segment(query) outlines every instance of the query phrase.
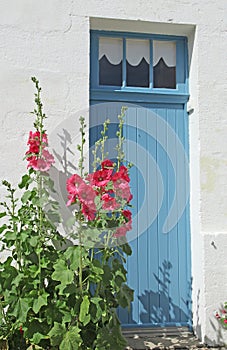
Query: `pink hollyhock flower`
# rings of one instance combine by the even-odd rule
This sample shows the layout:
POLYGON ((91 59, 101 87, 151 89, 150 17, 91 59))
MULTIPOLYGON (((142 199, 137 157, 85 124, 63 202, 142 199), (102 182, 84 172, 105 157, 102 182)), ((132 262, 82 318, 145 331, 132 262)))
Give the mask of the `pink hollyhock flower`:
MULTIPOLYGON (((34 132, 34 133, 31 131, 30 130, 29 137, 27 144, 30 146, 29 149, 28 153, 34 153, 38 154, 39 153, 40 143, 40 132, 38 131, 34 132)), ((42 141, 43 147, 47 146, 48 144, 47 136, 44 132, 42 135, 42 141)))
POLYGON ((102 195, 103 205, 102 203, 102 208, 105 210, 114 210, 120 207, 119 203, 117 203, 115 198, 111 197, 108 193, 106 193, 102 195))
POLYGON ((123 179, 118 179, 118 180, 113 182, 114 190, 117 196, 127 201, 128 203, 132 198, 132 194, 131 194, 129 185, 127 181, 123 179))
POLYGON ((50 154, 48 150, 42 150, 42 153, 41 158, 34 156, 29 157, 28 162, 28 167, 32 167, 34 170, 39 171, 48 171, 53 163, 55 162, 54 159, 54 157, 50 154))
POLYGON ((67 181, 67 186, 66 186, 68 193, 75 195, 79 194, 78 193, 78 187, 83 183, 85 182, 83 180, 79 175, 75 174, 71 176, 67 181))
POLYGON ((78 190, 78 194, 79 200, 80 200, 82 204, 84 204, 92 210, 95 211, 96 209, 96 207, 94 201, 96 196, 96 192, 93 190, 92 186, 86 184, 86 183, 83 182, 79 185, 78 190))
POLYGON ((97 170, 97 171, 91 174, 89 174, 87 178, 91 184, 98 187, 102 187, 104 186, 110 181, 113 169, 102 169, 101 170, 97 170))
POLYGON ((103 169, 113 169, 114 168, 114 164, 111 160, 107 159, 105 160, 101 163, 102 170, 103 169))
POLYGON ((95 218, 96 211, 91 208, 92 207, 85 205, 87 204, 82 204, 82 212, 86 218, 90 221, 94 220, 95 218))
POLYGON ((73 194, 68 196, 68 200, 66 205, 69 206, 75 203, 77 198, 77 196, 73 194))
POLYGON ((130 179, 128 175, 128 170, 125 166, 121 165, 123 166, 120 166, 119 171, 114 174, 112 179, 113 181, 122 180, 122 179, 126 181, 126 182, 130 182, 130 179))
POLYGON ((129 221, 131 221, 132 215, 131 211, 129 210, 123 210, 122 213, 125 218, 129 221))
POLYGON ((117 238, 119 237, 123 237, 127 235, 125 234, 132 229, 132 222, 130 221, 120 227, 116 229, 116 231, 113 236, 117 238))

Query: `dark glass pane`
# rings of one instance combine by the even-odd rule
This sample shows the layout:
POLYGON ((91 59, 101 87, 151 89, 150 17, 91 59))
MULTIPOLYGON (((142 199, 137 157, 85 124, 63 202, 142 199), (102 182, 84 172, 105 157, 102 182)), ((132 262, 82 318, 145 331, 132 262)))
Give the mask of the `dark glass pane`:
POLYGON ((122 85, 122 62, 119 62, 121 63, 115 65, 110 63, 106 57, 105 54, 99 61, 99 84, 101 85, 120 86, 122 85))
POLYGON ((116 86, 122 86, 122 72, 123 50, 123 42, 122 38, 100 37, 99 40, 99 85, 116 86))
POLYGON ((126 82, 127 86, 140 87, 149 87, 149 65, 144 58, 143 58, 139 64, 140 65, 135 66, 131 65, 128 61, 126 61, 127 73, 127 80, 126 82))
POLYGON ((161 58, 156 66, 153 67, 153 78, 154 82, 153 84, 154 88, 165 88, 176 89, 176 67, 168 67, 165 63, 165 61, 161 58))
POLYGON ((149 87, 149 82, 150 50, 150 40, 132 39, 127 39, 126 42, 126 85, 133 87, 149 87))

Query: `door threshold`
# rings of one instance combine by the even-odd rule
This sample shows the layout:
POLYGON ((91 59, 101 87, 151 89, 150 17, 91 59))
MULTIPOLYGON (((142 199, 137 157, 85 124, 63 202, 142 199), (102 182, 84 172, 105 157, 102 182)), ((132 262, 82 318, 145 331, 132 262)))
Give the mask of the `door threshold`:
POLYGON ((122 333, 127 337, 135 337, 136 335, 141 336, 147 337, 154 336, 177 336, 182 335, 186 336, 189 335, 193 335, 193 333, 190 329, 189 327, 148 327, 144 328, 140 327, 137 327, 133 328, 122 328, 122 333))

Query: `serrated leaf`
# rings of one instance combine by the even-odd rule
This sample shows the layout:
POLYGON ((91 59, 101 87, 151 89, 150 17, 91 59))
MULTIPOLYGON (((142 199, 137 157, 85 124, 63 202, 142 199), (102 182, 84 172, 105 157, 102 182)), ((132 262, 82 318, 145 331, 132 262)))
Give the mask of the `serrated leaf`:
POLYGON ((60 281, 62 285, 67 285, 72 283, 74 275, 74 272, 68 269, 67 265, 66 265, 65 261, 61 260, 54 264, 54 270, 55 270, 52 275, 52 278, 57 281, 60 281))
POLYGON ((51 345, 56 346, 60 346, 58 345, 62 342, 64 335, 66 332, 65 326, 57 322, 54 322, 54 327, 49 331, 48 335, 50 338, 51 345))
POLYGON ((31 179, 29 175, 25 174, 24 176, 23 174, 21 181, 18 185, 19 188, 21 189, 25 187, 27 188, 28 185, 31 179))
POLYGON ((64 338, 60 345, 59 349, 62 350, 79 350, 82 342, 81 341, 80 332, 79 328, 75 326, 76 327, 71 327, 69 331, 66 333, 64 338))
POLYGON ((16 317, 17 321, 21 321, 19 322, 24 323, 26 321, 27 315, 28 312, 30 308, 28 303, 25 299, 21 298, 19 298, 16 304, 12 313, 11 314, 16 317))
POLYGON ((87 317, 89 310, 90 301, 87 295, 86 294, 83 298, 83 300, 80 306, 80 310, 79 317, 80 322, 84 324, 85 321, 85 325, 89 322, 87 317))
POLYGON ((122 308, 128 307, 129 309, 130 305, 130 304, 133 300, 133 295, 134 291, 129 287, 125 284, 123 284, 120 289, 120 290, 117 294, 117 298, 120 306, 124 307, 122 308))
POLYGON ((5 224, 1 226, 0 229, 0 234, 5 230, 7 229, 7 225, 5 224))
POLYGON ((49 295, 48 293, 44 292, 43 294, 38 297, 38 299, 35 299, 33 305, 33 311, 37 314, 40 310, 42 306, 47 305, 47 299, 49 295))
MULTIPOLYGON (((43 339, 47 339, 49 338, 45 335, 39 332, 35 332, 37 333, 34 333, 32 338, 31 341, 31 342, 35 342, 33 343, 37 344, 43 339)), ((39 349, 44 349, 42 348, 38 347, 40 348, 36 348, 39 349)))
POLYGON ((80 247, 78 246, 72 246, 68 248, 67 249, 64 254, 65 258, 69 260, 70 262, 70 268, 73 270, 77 270, 79 268, 80 256, 80 247))
POLYGON ((21 198, 22 203, 24 203, 24 204, 30 199, 31 195, 31 191, 29 190, 27 190, 23 195, 21 198))
POLYGON ((31 236, 29 240, 29 242, 32 247, 36 247, 36 246, 38 242, 38 237, 34 236, 31 236))
POLYGON ((12 241, 16 240, 17 236, 16 232, 8 231, 7 231, 4 236, 4 240, 7 241, 12 241))

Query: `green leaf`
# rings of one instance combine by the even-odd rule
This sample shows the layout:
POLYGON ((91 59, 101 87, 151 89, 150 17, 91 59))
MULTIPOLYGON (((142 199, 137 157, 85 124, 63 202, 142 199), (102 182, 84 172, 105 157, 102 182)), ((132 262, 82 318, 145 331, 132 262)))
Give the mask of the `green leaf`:
MULTIPOLYGON (((36 344, 40 344, 38 343, 43 339, 47 339, 49 338, 45 335, 39 332, 35 332, 37 333, 34 333, 32 339, 30 340, 36 344)), ((42 348, 38 347, 40 348, 36 348, 39 349, 44 349, 42 348)))
POLYGON ((0 214, 0 218, 1 218, 7 215, 6 212, 1 212, 0 214))
POLYGON ((32 193, 30 192, 32 191, 27 190, 23 195, 21 199, 22 203, 26 204, 25 203, 30 199, 32 193))
POLYGON ((24 176, 23 174, 21 181, 18 185, 19 188, 21 189, 25 187, 26 187, 26 189, 31 181, 31 179, 29 175, 25 174, 24 176))
POLYGON ((65 261, 61 260, 58 260, 57 263, 54 264, 54 270, 55 270, 52 275, 52 278, 57 281, 60 281, 62 285, 67 285, 72 283, 74 276, 74 272, 68 269, 67 265, 66 265, 65 261))
POLYGON ((60 345, 66 332, 65 325, 63 325, 57 322, 54 322, 54 327, 49 331, 48 336, 50 337, 50 341, 52 346, 58 346, 60 345))
POLYGON ((38 237, 36 236, 31 236, 29 240, 30 244, 32 247, 36 247, 36 246, 38 242, 38 237))
POLYGON ((26 300, 22 298, 18 298, 18 300, 16 304, 12 313, 11 313, 16 319, 22 323, 26 322, 27 314, 30 308, 28 303, 27 300, 26 300))
POLYGON ((130 305, 130 304, 133 300, 133 293, 134 293, 132 289, 125 284, 123 284, 120 289, 120 290, 117 294, 117 298, 120 306, 124 307, 122 308, 128 307, 129 309, 130 305))
POLYGON ((0 234, 5 230, 7 229, 7 225, 5 224, 1 226, 0 229, 0 234))
POLYGON ((64 254, 65 258, 69 260, 70 262, 70 269, 73 270, 77 270, 79 268, 80 254, 80 247, 78 246, 70 246, 72 247, 68 247, 64 254))
POLYGON ((49 295, 48 293, 44 292, 43 294, 38 297, 38 299, 35 299, 33 305, 33 311, 37 314, 40 310, 42 306, 47 305, 47 299, 49 295))
POLYGON ((82 348, 80 347, 82 343, 80 335, 80 330, 78 327, 74 326, 75 327, 71 327, 67 333, 66 333, 64 338, 60 345, 59 349, 62 350, 78 350, 82 348))
POLYGON ((80 310, 79 317, 80 322, 84 324, 85 325, 91 320, 89 319, 88 321, 88 319, 90 315, 88 315, 89 311, 90 301, 87 295, 86 294, 83 298, 83 300, 80 306, 80 310))
POLYGON ((12 241, 16 240, 17 236, 16 232, 8 231, 7 231, 4 236, 4 241, 12 241))

